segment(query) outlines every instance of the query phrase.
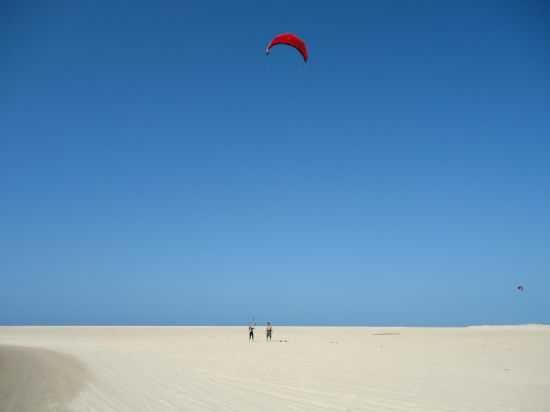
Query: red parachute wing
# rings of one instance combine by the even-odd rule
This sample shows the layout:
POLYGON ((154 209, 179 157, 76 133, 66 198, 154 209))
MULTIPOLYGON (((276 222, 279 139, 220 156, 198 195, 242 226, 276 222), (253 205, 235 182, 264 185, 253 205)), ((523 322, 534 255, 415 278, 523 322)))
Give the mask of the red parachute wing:
POLYGON ((276 36, 271 40, 266 49, 266 54, 269 54, 272 47, 276 45, 283 44, 293 47, 301 54, 306 63, 308 59, 308 53, 306 45, 304 41, 294 34, 290 33, 284 33, 276 36))

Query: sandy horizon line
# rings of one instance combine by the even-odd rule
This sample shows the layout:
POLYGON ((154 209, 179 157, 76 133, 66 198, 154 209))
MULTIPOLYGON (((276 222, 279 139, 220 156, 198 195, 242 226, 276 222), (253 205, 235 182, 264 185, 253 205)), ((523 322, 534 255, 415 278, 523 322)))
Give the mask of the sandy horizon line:
MULTIPOLYGON (((254 322, 232 323, 203 323, 199 324, 187 323, 183 323, 179 324, 175 323, 111 323, 43 323, 0 324, 0 328, 19 327, 99 327, 103 328, 108 327, 234 327, 238 328, 247 326, 251 323, 262 326, 268 321, 256 321, 254 322)), ((550 323, 518 323, 486 324, 482 323, 478 324, 448 325, 410 325, 358 324, 311 324, 307 323, 301 324, 279 323, 270 321, 273 326, 288 327, 299 327, 332 328, 398 328, 403 329, 407 328, 426 329, 464 328, 487 327, 495 328, 506 327, 550 327, 550 323)))

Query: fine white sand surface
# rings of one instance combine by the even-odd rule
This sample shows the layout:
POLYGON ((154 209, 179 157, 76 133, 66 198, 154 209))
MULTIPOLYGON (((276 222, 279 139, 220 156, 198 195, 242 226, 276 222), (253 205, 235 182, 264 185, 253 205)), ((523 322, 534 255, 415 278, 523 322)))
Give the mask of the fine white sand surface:
POLYGON ((528 326, 445 328, 319 327, 274 327, 273 342, 266 343, 263 328, 258 327, 254 344, 248 342, 248 327, 0 327, 0 412, 76 411, 97 412, 244 411, 424 411, 459 412, 550 411, 550 326, 528 325, 528 326))

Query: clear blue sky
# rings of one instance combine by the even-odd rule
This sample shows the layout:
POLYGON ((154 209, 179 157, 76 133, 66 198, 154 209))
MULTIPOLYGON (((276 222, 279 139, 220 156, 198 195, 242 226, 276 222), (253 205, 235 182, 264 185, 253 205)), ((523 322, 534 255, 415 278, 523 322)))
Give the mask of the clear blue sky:
POLYGON ((550 322, 550 7, 545 1, 454 1, 233 2, 193 1, 6 2, 1 6, 0 43, 3 57, 0 66, 0 324, 41 323, 240 323, 251 319, 300 324, 439 325, 550 322), (273 34, 294 31, 308 42, 311 58, 306 65, 294 50, 279 45, 268 58, 263 50, 273 34), (525 293, 515 291, 518 284, 525 285, 525 293))

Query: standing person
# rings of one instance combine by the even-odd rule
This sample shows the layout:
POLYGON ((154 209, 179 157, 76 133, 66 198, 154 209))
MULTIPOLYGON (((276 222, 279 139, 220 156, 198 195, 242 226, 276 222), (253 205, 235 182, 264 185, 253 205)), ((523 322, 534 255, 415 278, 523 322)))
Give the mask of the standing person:
POLYGON ((271 322, 267 322, 266 329, 266 341, 271 341, 272 337, 272 327, 271 322))
POLYGON ((251 324, 249 324, 249 344, 252 341, 254 341, 254 329, 255 325, 251 324))

